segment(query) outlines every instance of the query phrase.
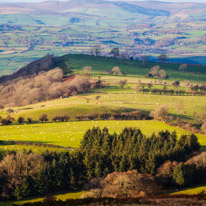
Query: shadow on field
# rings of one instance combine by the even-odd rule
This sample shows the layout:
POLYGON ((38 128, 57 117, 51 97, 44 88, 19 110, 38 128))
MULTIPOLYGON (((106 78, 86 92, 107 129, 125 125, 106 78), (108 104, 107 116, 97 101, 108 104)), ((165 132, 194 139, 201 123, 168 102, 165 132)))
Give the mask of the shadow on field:
POLYGON ((193 120, 193 118, 191 117, 186 116, 188 115, 180 114, 172 114, 176 120, 176 118, 177 118, 189 120, 193 120))
POLYGON ((7 146, 12 145, 28 145, 43 144, 49 144, 49 142, 45 142, 41 141, 42 142, 36 141, 0 141, 0 145, 5 145, 5 146, 9 145, 7 146))

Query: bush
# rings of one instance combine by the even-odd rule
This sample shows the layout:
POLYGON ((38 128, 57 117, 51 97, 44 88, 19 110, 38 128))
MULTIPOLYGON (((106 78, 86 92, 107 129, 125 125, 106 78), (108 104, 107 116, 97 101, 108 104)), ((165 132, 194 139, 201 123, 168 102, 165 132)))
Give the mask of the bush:
POLYGON ((162 105, 160 106, 150 113, 150 116, 153 117, 154 117, 154 119, 166 122, 168 118, 169 109, 168 108, 166 105, 162 105))
POLYGON ((31 123, 32 122, 32 118, 28 117, 27 119, 28 123, 31 123))
POLYGON ((99 115, 102 120, 108 120, 111 116, 111 114, 109 113, 102 113, 99 115))
POLYGON ((65 116, 55 116, 52 120, 55 122, 59 121, 60 122, 69 121, 70 117, 67 115, 63 115, 65 116))
POLYGON ((7 125, 12 124, 12 121, 9 119, 1 119, 1 124, 3 125, 7 125))
POLYGON ((90 189, 89 193, 86 194, 87 196, 99 198, 100 197, 136 197, 142 195, 143 191, 145 195, 155 195, 160 194, 161 188, 161 186, 156 183, 155 178, 151 175, 138 173, 135 169, 131 171, 125 172, 114 172, 110 174, 107 175, 104 179, 100 180, 97 178, 91 180, 89 184, 91 189, 90 189), (94 184, 94 183, 98 183, 99 184, 94 184))
POLYGON ((19 117, 17 120, 19 124, 22 124, 24 122, 24 118, 23 117, 19 117))
POLYGON ((14 113, 14 110, 12 109, 8 109, 7 112, 10 113, 14 113))
POLYGON ((42 123, 48 121, 47 115, 46 114, 42 114, 39 118, 39 119, 42 123))

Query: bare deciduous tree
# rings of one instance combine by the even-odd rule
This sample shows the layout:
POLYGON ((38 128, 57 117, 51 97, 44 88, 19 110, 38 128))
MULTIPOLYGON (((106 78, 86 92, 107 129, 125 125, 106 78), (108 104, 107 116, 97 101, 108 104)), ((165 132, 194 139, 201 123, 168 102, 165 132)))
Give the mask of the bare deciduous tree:
POLYGON ((183 113, 184 109, 184 105, 179 101, 176 101, 174 104, 177 114, 183 113))
POLYGON ((27 154, 24 152, 17 152, 17 154, 15 154, 7 155, 0 163, 0 176, 4 178, 7 183, 2 189, 5 196, 11 191, 15 191, 15 187, 16 188, 22 184, 24 178, 27 176, 34 178, 36 175, 40 170, 44 164, 44 161, 42 156, 33 153, 27 154))
POLYGON ((42 123, 48 121, 47 115, 46 114, 42 114, 39 118, 39 119, 42 123))
POLYGON ((117 67, 113 67, 112 72, 116 74, 116 76, 120 74, 121 74, 121 72, 120 68, 116 66, 117 67))
POLYGON ((89 76, 92 69, 92 67, 91 66, 87 66, 83 68, 83 73, 88 76, 89 76))
POLYGON ((127 80, 126 79, 124 80, 120 80, 119 83, 120 87, 123 89, 126 84, 127 84, 127 80))
POLYGON ((166 122, 168 118, 169 110, 167 106, 166 105, 162 105, 160 106, 150 113, 150 116, 157 120, 163 121, 166 122))
POLYGON ((164 79, 167 78, 167 74, 165 70, 161 69, 159 72, 159 74, 160 78, 164 79))
POLYGON ((120 53, 119 49, 120 48, 113 48, 110 53, 111 54, 116 58, 119 57, 120 54, 119 51, 120 53))
POLYGON ((101 45, 96 45, 92 47, 91 50, 91 55, 99 56, 101 53, 101 49, 102 51, 101 45))

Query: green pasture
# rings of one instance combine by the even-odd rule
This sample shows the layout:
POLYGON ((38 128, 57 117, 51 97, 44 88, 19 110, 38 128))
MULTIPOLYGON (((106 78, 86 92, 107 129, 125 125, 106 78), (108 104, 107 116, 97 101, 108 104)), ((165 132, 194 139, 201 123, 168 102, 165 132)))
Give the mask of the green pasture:
POLYGON ((50 147, 46 145, 44 146, 28 145, 18 145, 14 144, 11 142, 7 141, 2 144, 0 144, 0 160, 3 159, 4 156, 6 152, 13 151, 21 151, 23 150, 28 152, 31 151, 38 154, 41 154, 47 151, 56 152, 60 153, 58 152, 68 151, 68 149, 64 148, 56 148, 50 147))
MULTIPOLYGON (((206 100, 206 96, 180 96, 160 95, 137 93, 133 88, 138 84, 132 84, 126 85, 124 89, 121 89, 119 85, 115 84, 108 87, 90 92, 92 93, 83 94, 62 99, 58 99, 22 107, 17 107, 11 108, 16 112, 9 114, 16 119, 20 116, 24 117, 26 120, 29 116, 34 121, 39 121, 39 117, 43 114, 47 114, 50 122, 56 116, 66 115, 70 116, 71 120, 75 120, 75 117, 79 115, 84 115, 94 113, 98 113, 108 112, 112 113, 133 111, 136 110, 140 110, 149 114, 153 110, 162 105, 167 105, 169 109, 169 114, 174 117, 178 116, 187 121, 193 123, 198 124, 198 115, 203 112, 206 112, 206 106, 205 104, 206 100), (177 102, 181 103, 183 107, 178 111, 175 105, 177 102), (96 96, 100 96, 99 101, 95 100, 96 96)), ((0 116, 5 117, 10 113, 7 112, 8 108, 4 108, 6 109, 0 110, 0 116)), ((133 82, 136 79, 130 79, 129 81, 133 82)))
MULTIPOLYGON (((69 199, 80 199, 84 192, 85 191, 76 191, 78 192, 74 192, 62 193, 54 195, 54 196, 56 199, 57 200, 65 201, 69 199)), ((24 200, 16 201, 8 201, 0 202, 0 206, 11 206, 13 204, 22 205, 26 203, 42 202, 43 201, 45 197, 42 197, 38 198, 33 198, 24 200)))
POLYGON ((139 75, 140 77, 144 77, 150 70, 150 68, 156 65, 160 65, 161 69, 165 69, 166 70, 170 80, 189 80, 193 82, 205 82, 206 80, 206 66, 200 66, 188 65, 187 71, 185 72, 180 72, 179 69, 179 65, 181 64, 158 63, 153 62, 149 62, 147 67, 142 67, 142 65, 141 61, 124 60, 120 59, 111 58, 105 57, 97 57, 88 55, 74 54, 70 54, 59 58, 62 60, 66 62, 70 66, 77 70, 81 70, 86 66, 91 66, 94 71, 98 71, 100 75, 105 74, 115 66, 119 66, 122 72, 125 72, 126 74, 133 75, 139 75))
POLYGON ((193 195, 199 194, 202 193, 200 194, 204 193, 205 195, 206 191, 206 186, 200 186, 198 187, 190 188, 182 190, 179 191, 171 194, 172 195, 178 195, 180 194, 193 195))
MULTIPOLYGON (((109 121, 83 121, 75 122, 53 123, 46 123, 34 124, 20 125, 0 126, 0 134, 1 140, 8 141, 25 141, 33 143, 38 142, 47 144, 51 144, 69 147, 73 148, 78 147, 83 136, 86 131, 94 126, 102 128, 107 127, 111 133, 117 132, 118 133, 122 131, 126 127, 133 127, 140 128, 143 133, 147 136, 149 136, 154 132, 158 132, 161 130, 168 130, 171 132, 175 130, 179 136, 183 134, 187 134, 190 133, 180 128, 171 126, 159 121, 150 120, 144 121, 116 121, 113 120, 109 121)), ((206 145, 206 137, 203 135, 197 134, 199 141, 202 146, 206 145)))

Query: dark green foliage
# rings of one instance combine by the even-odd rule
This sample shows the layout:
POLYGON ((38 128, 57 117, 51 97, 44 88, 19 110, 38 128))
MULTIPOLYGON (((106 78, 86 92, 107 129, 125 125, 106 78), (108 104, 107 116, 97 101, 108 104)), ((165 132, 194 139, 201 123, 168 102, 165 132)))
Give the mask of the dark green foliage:
POLYGON ((42 114, 39 118, 39 119, 42 123, 48 121, 47 115, 46 114, 42 114))
POLYGON ((187 155, 191 154, 196 151, 199 151, 200 146, 195 135, 183 135, 178 142, 176 132, 171 133, 167 131, 162 131, 158 133, 158 135, 153 134, 150 138, 146 138, 139 129, 131 128, 126 128, 118 135, 109 133, 107 127, 102 130, 98 127, 87 131, 81 143, 81 150, 85 152, 85 157, 84 162, 87 169, 87 178, 90 179, 93 177, 98 177, 100 174, 100 167, 102 174, 107 174, 107 172, 120 171, 127 171, 131 169, 137 169, 139 172, 144 173, 156 174, 157 168, 167 160, 185 161, 187 159, 187 155))
POLYGON ((27 119, 28 123, 32 123, 32 118, 28 117, 27 119))
POLYGON ((23 117, 19 117, 17 120, 19 124, 22 124, 24 122, 24 118, 23 117))
POLYGON ((67 115, 62 115, 64 116, 55 116, 52 120, 55 122, 62 122, 67 121, 71 118, 67 115))
POLYGON ((29 180, 25 177, 23 180, 22 184, 16 187, 15 191, 14 192, 15 196, 17 200, 24 199, 22 198, 27 197, 31 194, 30 183, 29 185, 29 180))
POLYGON ((8 125, 12 124, 12 120, 8 119, 1 119, 1 124, 4 125, 8 125))
POLYGON ((176 167, 173 174, 173 179, 176 184, 181 187, 185 186, 186 182, 186 177, 187 173, 186 175, 184 168, 184 164, 183 163, 179 163, 176 167))

